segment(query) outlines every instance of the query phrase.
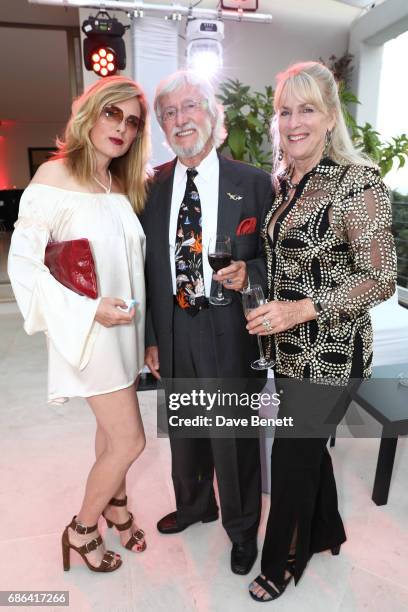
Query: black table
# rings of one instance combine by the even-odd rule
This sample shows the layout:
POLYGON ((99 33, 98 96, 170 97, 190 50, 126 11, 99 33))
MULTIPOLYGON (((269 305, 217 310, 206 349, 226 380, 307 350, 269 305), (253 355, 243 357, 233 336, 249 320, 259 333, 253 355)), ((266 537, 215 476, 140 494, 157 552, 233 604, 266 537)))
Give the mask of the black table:
MULTIPOLYGON (((360 384, 351 389, 351 397, 376 420, 382 424, 382 433, 372 496, 372 500, 378 505, 383 505, 387 503, 398 439, 399 435, 408 434, 408 387, 401 385, 397 377, 402 372, 408 377, 408 363, 396 365, 373 367, 373 377, 364 381, 360 384)), ((333 439, 330 446, 334 445, 333 439)))

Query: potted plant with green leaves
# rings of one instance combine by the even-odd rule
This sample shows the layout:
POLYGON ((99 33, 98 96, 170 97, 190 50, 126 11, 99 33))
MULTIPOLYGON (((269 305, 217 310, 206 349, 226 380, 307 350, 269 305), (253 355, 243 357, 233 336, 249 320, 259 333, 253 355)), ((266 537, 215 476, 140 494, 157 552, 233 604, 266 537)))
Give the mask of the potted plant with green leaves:
MULTIPOLYGON (((270 172, 272 164, 270 130, 270 125, 273 115, 273 87, 266 85, 263 91, 251 91, 250 87, 235 79, 228 79, 220 85, 219 98, 225 109, 228 136, 221 150, 227 151, 234 159, 246 161, 270 172)), ((396 135, 388 141, 383 140, 371 124, 358 125, 350 111, 350 107, 361 103, 350 89, 353 56, 348 54, 338 58, 332 54, 326 65, 332 70, 339 85, 339 94, 343 112, 352 139, 356 147, 376 162, 383 177, 394 167, 401 168, 405 165, 408 155, 408 138, 406 134, 396 135)), ((397 249, 399 264, 399 284, 408 286, 408 202, 406 197, 395 192, 391 193, 393 205, 393 231, 397 238, 397 249)))
MULTIPOLYGON (((236 79, 229 79, 220 84, 220 92, 218 96, 224 107, 225 111, 228 137, 220 150, 227 150, 234 159, 246 161, 269 171, 271 167, 270 123, 273 116, 273 88, 267 84, 262 92, 254 91, 236 79)), ((396 162, 398 168, 404 167, 408 154, 408 139, 406 134, 397 135, 389 141, 382 140, 380 135, 369 122, 359 127, 350 111, 350 105, 360 104, 357 98, 349 89, 350 78, 353 69, 352 62, 353 56, 348 53, 339 58, 333 55, 329 59, 327 65, 333 72, 339 85, 339 93, 343 111, 352 138, 357 148, 369 155, 378 165, 383 178, 390 170, 396 162)))

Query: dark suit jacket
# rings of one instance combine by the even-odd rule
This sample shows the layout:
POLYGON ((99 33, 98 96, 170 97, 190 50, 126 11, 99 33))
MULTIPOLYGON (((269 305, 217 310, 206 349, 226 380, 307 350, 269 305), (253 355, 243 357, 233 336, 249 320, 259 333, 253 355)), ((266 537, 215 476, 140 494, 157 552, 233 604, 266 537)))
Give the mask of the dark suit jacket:
MULTIPOLYGON (((174 173, 176 159, 157 168, 141 221, 146 235, 146 279, 147 291, 146 346, 157 345, 159 349, 160 371, 162 378, 172 377, 173 349, 173 313, 174 305, 169 252, 169 222, 174 173)), ((271 206, 273 197, 270 177, 266 172, 244 163, 235 161, 219 156, 219 195, 217 233, 230 235, 232 243, 232 256, 234 260, 243 260, 247 262, 249 278, 252 284, 261 284, 266 291, 266 268, 260 232, 264 218, 271 206), (257 217, 256 231, 252 234, 237 236, 236 231, 240 222, 249 217, 257 217), (230 198, 229 194, 241 198, 230 198)), ((243 313, 241 296, 239 292, 225 290, 233 299, 231 306, 210 308, 212 327, 209 332, 215 335, 217 354, 217 369, 219 377, 247 377, 253 374, 249 364, 258 354, 256 338, 249 335, 245 327, 246 321, 243 313)), ((215 291, 214 280, 211 293, 215 291)))

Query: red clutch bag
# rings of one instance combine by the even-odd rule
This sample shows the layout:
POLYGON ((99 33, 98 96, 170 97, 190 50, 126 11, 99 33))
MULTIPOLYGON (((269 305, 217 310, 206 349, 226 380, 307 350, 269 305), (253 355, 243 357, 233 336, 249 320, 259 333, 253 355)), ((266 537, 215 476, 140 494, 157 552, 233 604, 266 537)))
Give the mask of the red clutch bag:
POLYGON ((95 299, 98 297, 98 292, 95 265, 90 245, 88 239, 84 238, 75 240, 56 242, 49 242, 46 248, 44 262, 56 280, 66 287, 79 294, 95 299))

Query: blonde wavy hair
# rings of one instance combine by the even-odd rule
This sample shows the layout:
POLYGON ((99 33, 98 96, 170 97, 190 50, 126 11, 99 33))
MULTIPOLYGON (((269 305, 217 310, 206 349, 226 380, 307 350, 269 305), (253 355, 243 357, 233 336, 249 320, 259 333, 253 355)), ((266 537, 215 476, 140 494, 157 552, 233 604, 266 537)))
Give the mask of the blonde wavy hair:
POLYGON ((89 183, 96 170, 96 159, 94 147, 90 137, 90 133, 105 106, 122 102, 137 96, 141 109, 141 117, 144 122, 144 127, 135 139, 127 152, 123 156, 112 159, 109 169, 118 182, 122 190, 128 197, 136 213, 142 212, 146 198, 147 182, 152 173, 149 163, 151 149, 150 132, 150 122, 147 102, 144 92, 136 82, 123 76, 111 76, 99 80, 86 89, 83 94, 73 101, 71 116, 66 126, 63 138, 57 140, 57 158, 63 158, 73 176, 81 183, 89 183))
POLYGON ((273 164, 272 173, 275 183, 277 180, 277 176, 290 167, 293 161, 287 153, 281 148, 278 122, 280 109, 288 99, 297 99, 314 106, 326 115, 334 117, 335 124, 331 133, 331 140, 326 153, 334 161, 343 165, 353 164, 369 166, 376 166, 370 158, 356 149, 353 144, 347 129, 341 107, 337 84, 331 71, 321 63, 311 61, 292 65, 285 71, 277 74, 277 85, 274 97, 274 107, 275 113, 271 125, 271 132, 273 147, 273 164), (280 160, 281 149, 283 156, 280 160))

